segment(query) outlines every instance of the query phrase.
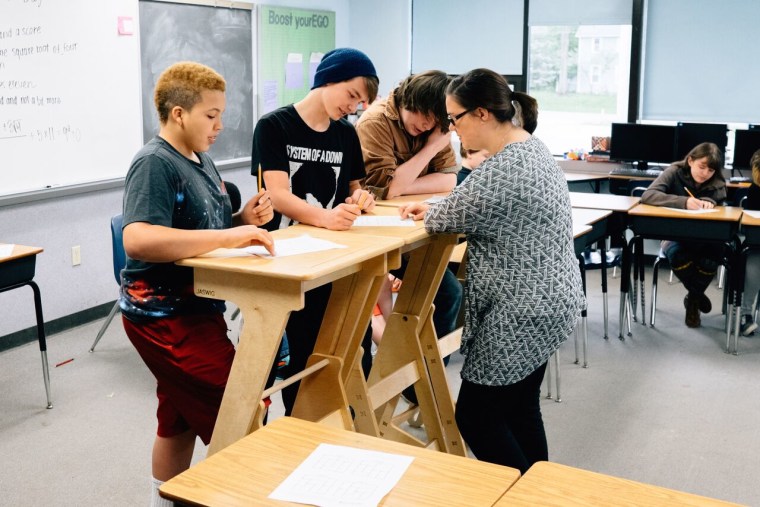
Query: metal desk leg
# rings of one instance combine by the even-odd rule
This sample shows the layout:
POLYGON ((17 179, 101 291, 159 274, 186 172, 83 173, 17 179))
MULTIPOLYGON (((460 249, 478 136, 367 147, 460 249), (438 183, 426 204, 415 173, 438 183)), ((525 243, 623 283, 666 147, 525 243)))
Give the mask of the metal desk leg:
POLYGON ((28 284, 32 288, 34 295, 35 310, 37 325, 38 340, 41 354, 43 374, 47 400, 47 409, 53 408, 50 386, 49 366, 48 362, 46 342, 40 292, 38 285, 33 281, 29 281, 28 284))
POLYGON ((601 254, 601 278, 603 301, 604 337, 604 339, 608 339, 608 301, 607 278, 607 253, 605 240, 599 241, 599 246, 601 254))

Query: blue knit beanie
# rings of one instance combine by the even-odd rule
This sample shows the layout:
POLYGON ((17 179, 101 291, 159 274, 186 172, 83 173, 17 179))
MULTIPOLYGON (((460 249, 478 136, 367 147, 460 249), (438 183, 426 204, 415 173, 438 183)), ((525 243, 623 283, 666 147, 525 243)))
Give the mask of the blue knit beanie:
POLYGON ((330 83, 336 83, 349 80, 359 76, 372 77, 377 77, 375 68, 368 56, 362 52, 358 50, 350 48, 338 48, 328 52, 324 55, 317 68, 312 89, 318 88, 330 83))

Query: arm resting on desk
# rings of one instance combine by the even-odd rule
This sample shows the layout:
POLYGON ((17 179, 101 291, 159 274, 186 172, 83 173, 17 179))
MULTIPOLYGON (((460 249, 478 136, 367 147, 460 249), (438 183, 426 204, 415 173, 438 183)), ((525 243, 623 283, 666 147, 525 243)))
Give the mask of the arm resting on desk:
POLYGON ((273 254, 273 240, 268 232, 251 225, 243 226, 220 230, 185 230, 150 224, 145 222, 132 222, 125 227, 123 233, 124 247, 127 254, 130 258, 148 262, 173 262, 184 258, 193 257, 208 252, 217 248, 232 248, 256 245, 263 245, 273 254))

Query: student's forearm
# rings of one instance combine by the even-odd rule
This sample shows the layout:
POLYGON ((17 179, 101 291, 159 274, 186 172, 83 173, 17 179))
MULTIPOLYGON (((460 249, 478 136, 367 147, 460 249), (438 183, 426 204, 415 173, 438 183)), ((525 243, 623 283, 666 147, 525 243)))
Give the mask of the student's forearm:
POLYGON ((271 194, 274 210, 300 223, 322 227, 323 219, 326 210, 313 206, 294 195, 288 190, 281 189, 277 190, 272 189, 271 194))
POLYGON ((406 195, 413 194, 422 194, 451 191, 456 186, 456 174, 452 173, 431 173, 420 177, 414 180, 407 188, 406 195))
POLYGON ((180 259, 197 256, 223 246, 233 247, 237 245, 225 245, 225 230, 185 230, 150 224, 143 222, 135 222, 126 226, 123 233, 123 238, 125 250, 128 256, 134 259, 153 263, 172 262, 180 259))
POLYGON ((397 167, 394 172, 393 178, 388 188, 388 193, 386 198, 389 199, 402 195, 413 193, 408 191, 409 186, 415 181, 437 153, 434 146, 427 145, 407 161, 397 167))

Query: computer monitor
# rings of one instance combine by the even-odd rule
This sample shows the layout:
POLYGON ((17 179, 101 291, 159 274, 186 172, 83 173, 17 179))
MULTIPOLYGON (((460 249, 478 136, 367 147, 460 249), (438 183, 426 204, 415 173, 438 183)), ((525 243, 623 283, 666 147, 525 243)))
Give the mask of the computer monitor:
POLYGON ((610 159, 620 161, 636 163, 638 170, 646 170, 649 162, 658 163, 672 163, 675 159, 674 152, 676 133, 676 126, 627 123, 612 123, 611 134, 610 159))
POLYGON ((749 130, 760 130, 760 124, 749 124, 749 130))
POLYGON ((725 153, 727 142, 727 124, 695 123, 687 123, 679 122, 676 129, 676 137, 675 160, 681 160, 685 158, 689 151, 699 144, 705 142, 710 142, 715 144, 720 148, 721 152, 725 153))
POLYGON ((750 160, 755 151, 760 150, 760 130, 736 130, 733 155, 733 163, 732 168, 741 170, 750 168, 750 160))

